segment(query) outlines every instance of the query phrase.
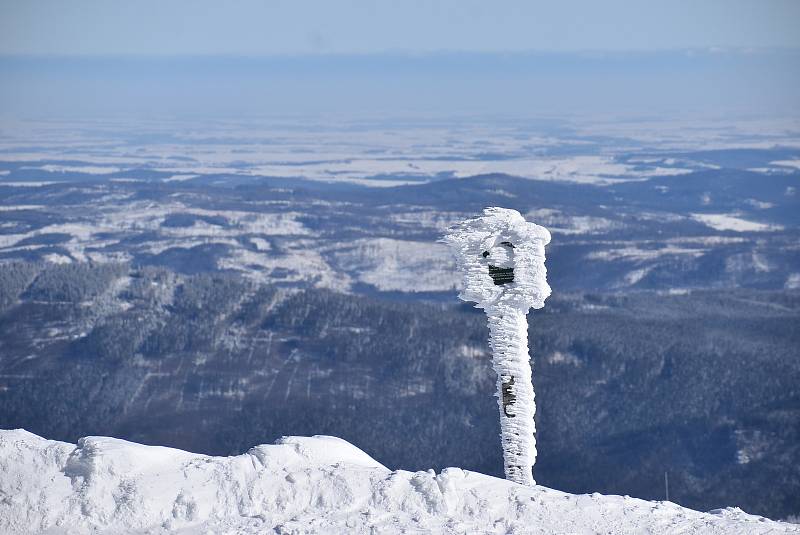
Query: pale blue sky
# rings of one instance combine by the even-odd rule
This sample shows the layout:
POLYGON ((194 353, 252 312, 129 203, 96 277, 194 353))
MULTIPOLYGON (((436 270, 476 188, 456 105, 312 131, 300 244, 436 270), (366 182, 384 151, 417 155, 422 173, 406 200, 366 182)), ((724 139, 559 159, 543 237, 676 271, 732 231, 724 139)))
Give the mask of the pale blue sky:
POLYGON ((582 0, 521 1, 517 0, 339 1, 280 0, 0 0, 0 115, 102 115, 110 113, 216 115, 339 113, 508 114, 630 113, 665 116, 677 113, 800 114, 800 0, 582 0))
POLYGON ((547 1, 501 0, 353 0, 347 1, 315 0, 0 0, 0 54, 67 55, 243 55, 250 56, 317 53, 355 53, 459 51, 636 51, 720 47, 754 48, 769 47, 800 47, 800 0, 551 0, 547 1))

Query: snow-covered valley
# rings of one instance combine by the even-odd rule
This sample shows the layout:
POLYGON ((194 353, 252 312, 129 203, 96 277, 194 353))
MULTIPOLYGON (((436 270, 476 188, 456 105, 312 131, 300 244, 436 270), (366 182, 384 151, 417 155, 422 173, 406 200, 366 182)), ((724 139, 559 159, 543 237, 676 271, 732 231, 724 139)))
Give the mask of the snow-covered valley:
POLYGON ((800 140, 783 122, 772 126, 766 139, 759 124, 732 123, 723 128, 659 124, 569 124, 557 129, 522 120, 481 126, 454 122, 395 125, 276 123, 211 125, 177 121, 153 132, 153 124, 109 123, 101 133, 80 124, 0 121, 0 260, 46 261, 50 263, 127 261, 139 265, 167 266, 180 272, 234 271, 258 281, 357 293, 450 293, 454 285, 453 267, 444 247, 435 243, 447 226, 490 205, 510 207, 554 232, 548 255, 558 267, 551 278, 560 290, 663 290, 727 286, 778 289, 793 287, 796 273, 798 216, 796 190, 800 140), (597 266, 588 277, 580 265, 585 261, 597 266), (617 138, 597 136, 610 127, 617 138))
MULTIPOLYGON (((353 510, 369 510, 388 473, 379 467, 358 468, 370 476, 356 486, 350 469, 296 468, 317 473, 315 482, 259 483, 267 472, 237 473, 237 491, 220 490, 231 509, 176 488, 186 463, 206 463, 213 473, 233 473, 237 458, 224 459, 117 447, 131 463, 119 475, 158 465, 159 475, 126 476, 91 491, 109 501, 85 502, 97 462, 66 463, 76 446, 50 443, 51 469, 36 471, 45 486, 64 490, 45 499, 48 519, 83 519, 78 532, 109 525, 106 531, 180 529, 224 532, 317 526, 299 504, 280 514, 262 504, 283 485, 307 506, 327 485, 349 490, 320 515, 330 533, 404 526, 411 531, 505 529, 498 519, 551 529, 573 510, 612 510, 600 520, 581 515, 563 530, 620 532, 609 519, 663 512, 664 523, 630 523, 630 531, 694 530, 703 517, 714 527, 741 514, 729 511, 706 517, 649 502, 524 490, 485 477, 502 473, 485 317, 456 303, 456 265, 439 239, 448 226, 490 205, 507 206, 553 231, 546 258, 554 295, 530 325, 540 451, 537 482, 574 493, 628 494, 652 501, 664 496, 663 473, 668 472, 672 501, 699 511, 734 505, 770 518, 795 518, 800 510, 800 458, 798 324, 800 313, 800 215, 797 190, 800 138, 791 120, 777 125, 628 123, 550 125, 535 121, 470 126, 469 122, 309 124, 287 120, 287 124, 122 123, 0 123, 0 429, 24 428, 73 445, 83 435, 98 434, 218 455, 233 455, 285 435, 339 435, 389 466, 410 469, 392 477, 407 487, 442 479, 423 470, 460 466, 494 492, 491 511, 457 478, 455 494, 394 491, 403 505, 378 500, 373 518, 349 528, 353 510), (108 520, 139 511, 156 496, 167 503, 138 528, 108 520), (508 498, 511 487, 538 497, 537 505, 508 498), (434 516, 414 503, 445 500, 434 516), (459 511, 468 503, 480 503, 473 517, 459 511)), ((0 506, 10 508, 27 494, 5 487, 0 506)), ((79 452, 113 458, 106 441, 91 454, 79 452)), ((222 488, 212 476, 201 488, 222 488)))
POLYGON ((800 526, 776 522, 732 508, 702 513, 667 502, 652 502, 623 496, 574 495, 540 486, 528 487, 458 468, 413 472, 389 469, 350 443, 331 436, 286 437, 271 445, 258 445, 244 454, 230 457, 213 457, 169 448, 142 445, 108 437, 86 437, 73 444, 48 440, 23 430, 0 431, 0 531, 10 535, 32 533, 251 533, 542 533, 654 533, 755 534, 800 533, 800 526))

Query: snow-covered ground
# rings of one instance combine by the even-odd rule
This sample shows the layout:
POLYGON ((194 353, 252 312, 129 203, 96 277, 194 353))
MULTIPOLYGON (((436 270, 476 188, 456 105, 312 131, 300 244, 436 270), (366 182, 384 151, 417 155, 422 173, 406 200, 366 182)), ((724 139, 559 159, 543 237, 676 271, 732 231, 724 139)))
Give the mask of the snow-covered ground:
POLYGON ((781 226, 750 221, 742 218, 735 214, 696 214, 691 214, 692 218, 718 231, 753 232, 760 232, 780 230, 781 226))
POLYGON ((237 533, 547 533, 654 533, 753 534, 800 533, 800 526, 775 522, 731 508, 702 513, 667 502, 650 502, 628 497, 569 494, 539 486, 529 487, 457 468, 414 473, 386 468, 353 445, 335 437, 287 437, 272 445, 257 446, 244 454, 232 457, 212 457, 163 447, 145 446, 107 437, 86 437, 76 445, 44 439, 23 430, 0 431, 0 532, 10 535, 28 533, 237 533))
MULTIPOLYGON (((557 129, 533 118, 498 122, 456 119, 395 123, 391 121, 329 120, 308 117, 246 121, 186 121, 162 119, 157 125, 146 121, 30 121, 0 120, 0 164, 20 163, 20 170, 57 175, 75 173, 100 176, 125 171, 147 169, 170 174, 159 179, 165 182, 192 180, 207 175, 294 177, 319 181, 358 184, 377 188, 432 181, 437 175, 463 177, 486 173, 504 173, 529 179, 607 185, 618 182, 689 173, 694 169, 718 168, 714 163, 657 155, 666 150, 796 147, 800 145, 792 120, 684 119, 654 122, 646 119, 622 120, 618 117, 564 119, 557 129), (646 150, 642 157, 621 161, 616 155, 646 150), (647 153, 657 147, 656 157, 647 153)), ((783 172, 798 168, 800 160, 787 157, 758 167, 764 173, 783 172)))

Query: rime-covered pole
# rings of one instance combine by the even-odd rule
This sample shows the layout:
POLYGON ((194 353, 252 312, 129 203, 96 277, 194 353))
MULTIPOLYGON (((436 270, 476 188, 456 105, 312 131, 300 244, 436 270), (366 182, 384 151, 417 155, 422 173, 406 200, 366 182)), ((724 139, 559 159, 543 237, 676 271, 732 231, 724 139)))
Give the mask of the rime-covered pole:
POLYGON ((531 308, 542 308, 551 291, 546 279, 544 246, 550 241, 550 234, 544 227, 525 221, 518 211, 494 207, 485 209, 482 215, 465 221, 450 228, 443 241, 452 247, 464 276, 464 288, 458 296, 463 300, 476 302, 476 307, 484 309, 488 317, 493 364, 497 377, 497 392, 505 473, 507 479, 526 485, 534 484, 532 469, 536 458, 534 414, 535 406, 528 342, 527 312, 531 308))
POLYGON ((501 434, 501 442, 504 455, 504 471, 507 479, 526 485, 533 485, 532 468, 536 460, 535 431, 534 415, 535 411, 534 393, 528 349, 527 320, 526 315, 515 308, 507 307, 499 307, 486 310, 489 321, 490 337, 489 341, 493 356, 493 367, 497 375, 497 395, 500 414, 501 434))

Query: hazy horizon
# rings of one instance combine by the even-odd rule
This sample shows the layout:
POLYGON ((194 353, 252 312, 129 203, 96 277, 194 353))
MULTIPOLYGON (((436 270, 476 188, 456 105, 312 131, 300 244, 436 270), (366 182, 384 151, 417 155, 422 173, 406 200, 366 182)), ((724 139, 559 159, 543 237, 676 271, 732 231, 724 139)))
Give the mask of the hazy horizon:
POLYGON ((800 49, 796 50, 700 50, 592 53, 563 52, 370 54, 345 54, 254 57, 209 55, 162 57, 0 56, 0 74, 5 81, 0 90, 0 115, 8 118, 67 117, 122 115, 231 116, 324 114, 466 116, 605 114, 678 116, 683 114, 795 116, 800 112, 800 49))
POLYGON ((678 116, 684 114, 795 116, 800 112, 800 32, 796 32, 800 3, 789 0, 733 0, 653 2, 568 0, 557 4, 511 0, 498 4, 464 0, 417 2, 300 0, 295 2, 246 0, 229 5, 211 1, 135 2, 84 0, 77 2, 0 0, 0 117, 163 116, 238 116, 300 114, 471 116, 605 114, 678 116))

